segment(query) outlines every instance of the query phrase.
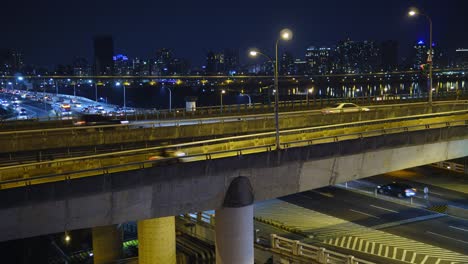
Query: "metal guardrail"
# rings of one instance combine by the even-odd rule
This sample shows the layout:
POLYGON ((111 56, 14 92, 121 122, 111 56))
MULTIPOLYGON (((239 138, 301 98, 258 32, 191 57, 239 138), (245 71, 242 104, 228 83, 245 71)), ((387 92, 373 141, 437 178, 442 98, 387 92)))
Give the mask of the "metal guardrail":
MULTIPOLYGON (((217 139, 206 140, 197 142, 183 143, 170 146, 148 148, 144 149, 123 151, 88 156, 41 162, 29 164, 17 165, 0 168, 0 176, 3 171, 14 169, 18 169, 22 170, 22 175, 27 173, 28 168, 47 167, 54 167, 62 169, 64 165, 70 162, 78 162, 106 157, 123 157, 127 155, 153 151, 168 148, 181 149, 191 147, 203 147, 207 145, 226 143, 242 140, 252 140, 262 138, 272 138, 275 132, 268 132, 262 133, 217 139)), ((463 120, 431 123, 425 123, 416 125, 372 130, 341 135, 325 136, 315 138, 295 140, 281 143, 282 147, 286 148, 341 141, 389 134, 432 129, 459 126, 468 126, 468 118, 461 119, 463 120)), ((146 161, 129 162, 122 164, 104 166, 99 162, 100 167, 82 170, 78 170, 31 177, 28 178, 23 176, 18 179, 4 180, 0 181, 0 184, 24 182, 31 185, 31 181, 40 179, 58 177, 62 176, 64 180, 71 179, 71 175, 75 174, 95 172, 97 174, 106 174, 115 169, 120 168, 127 167, 127 170, 147 168, 161 161, 157 161, 145 160, 146 161)), ((239 156, 246 152, 267 152, 272 150, 274 146, 273 141, 272 143, 226 150, 214 151, 207 153, 197 153, 193 154, 189 153, 184 159, 209 160, 218 155, 231 156, 239 156)), ((296 134, 303 138, 306 132, 318 131, 326 129, 335 129, 340 127, 361 126, 366 124, 379 123, 385 122, 385 120, 376 120, 372 121, 366 121, 312 128, 281 131, 282 136, 288 134, 296 134)), ((418 119, 422 117, 414 116, 413 117, 395 118, 391 121, 414 119, 418 119)), ((426 117, 443 115, 443 113, 436 114, 425 114, 426 117)), ((457 111, 464 114, 468 113, 468 111, 457 111)), ((169 160, 172 158, 162 159, 169 160)))
POLYGON ((284 238, 275 234, 270 235, 271 248, 297 256, 302 257, 309 259, 314 260, 319 263, 328 264, 326 263, 335 264, 375 264, 375 263, 355 257, 351 255, 347 255, 343 254, 320 247, 302 243, 300 241, 284 238))
POLYGON ((463 174, 468 174, 468 171, 466 171, 465 165, 453 162, 452 162, 442 161, 444 162, 440 162, 429 164, 432 166, 457 172, 463 174))

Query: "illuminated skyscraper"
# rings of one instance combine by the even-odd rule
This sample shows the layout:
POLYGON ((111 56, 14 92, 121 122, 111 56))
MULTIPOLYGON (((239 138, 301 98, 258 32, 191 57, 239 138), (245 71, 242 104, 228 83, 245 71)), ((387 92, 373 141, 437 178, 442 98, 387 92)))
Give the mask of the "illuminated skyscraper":
POLYGON ((318 48, 314 46, 311 46, 306 49, 305 59, 307 63, 306 72, 309 74, 326 74, 333 73, 334 69, 335 69, 334 56, 335 53, 333 49, 328 47, 322 47, 318 48))
POLYGON ((413 67, 414 69, 418 69, 420 68, 422 64, 426 64, 427 60, 428 52, 428 50, 424 41, 423 40, 419 40, 414 46, 413 55, 413 67))
POLYGON ((295 65, 293 55, 289 52, 284 52, 281 58, 280 65, 280 74, 285 75, 294 75, 295 73, 295 65))
POLYGON ((339 72, 344 73, 360 73, 371 72, 379 70, 380 62, 380 52, 377 46, 374 41, 353 41, 347 38, 347 40, 339 42, 336 49, 338 64, 338 68, 339 72))

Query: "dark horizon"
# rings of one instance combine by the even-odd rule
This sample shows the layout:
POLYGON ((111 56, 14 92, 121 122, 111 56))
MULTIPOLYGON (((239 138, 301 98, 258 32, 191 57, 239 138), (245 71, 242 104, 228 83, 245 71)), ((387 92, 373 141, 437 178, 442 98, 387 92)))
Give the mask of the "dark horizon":
POLYGON ((8 2, 4 4, 5 14, 0 18, 0 22, 5 26, 0 31, 3 37, 0 47, 17 49, 24 54, 25 63, 49 67, 59 64, 71 64, 74 57, 84 57, 92 64, 93 50, 93 37, 97 35, 112 35, 114 40, 115 53, 122 53, 131 57, 149 58, 155 56, 156 50, 163 47, 172 49, 176 57, 189 59, 194 67, 205 63, 205 56, 208 50, 222 51, 225 47, 239 49, 241 62, 247 62, 247 50, 251 47, 256 47, 269 54, 273 53, 275 39, 282 28, 289 27, 294 33, 294 39, 289 43, 281 43, 281 50, 291 51, 296 58, 303 58, 307 46, 331 46, 344 39, 381 41, 388 40, 397 40, 400 46, 400 58, 406 56, 413 44, 418 40, 422 39, 428 42, 428 23, 424 17, 408 18, 406 14, 409 6, 417 6, 431 16, 434 24, 434 43, 450 52, 458 48, 468 48, 468 37, 465 33, 468 18, 462 13, 468 9, 468 3, 462 0, 432 1, 418 1, 398 0, 387 3, 365 0, 358 2, 333 0, 325 1, 289 1, 287 6, 279 3, 263 1, 250 3, 245 1, 238 2, 234 5, 219 4, 214 1, 175 3, 155 3, 151 1, 137 0, 130 2, 103 0, 98 3, 88 0, 69 2, 19 0, 14 3, 8 2))

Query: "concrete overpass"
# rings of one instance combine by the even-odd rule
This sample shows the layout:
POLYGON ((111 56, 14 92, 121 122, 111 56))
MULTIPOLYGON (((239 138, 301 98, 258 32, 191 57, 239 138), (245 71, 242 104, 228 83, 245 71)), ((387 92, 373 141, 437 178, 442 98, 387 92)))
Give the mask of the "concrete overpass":
MULTIPOLYGON (((141 146, 155 145, 153 142, 190 141, 216 137, 221 137, 272 131, 276 128, 273 114, 248 115, 164 121, 145 121, 124 125, 108 125, 104 126, 55 128, 11 131, 0 132, 0 154, 4 156, 14 156, 15 152, 33 151, 38 152, 50 149, 61 149, 68 154, 74 148, 86 147, 92 150, 101 149, 106 145, 116 145, 122 149, 128 149, 128 145, 137 143, 141 146)), ((432 112, 434 113, 468 109, 468 100, 464 101, 442 101, 435 103, 430 112, 426 103, 394 104, 388 105, 370 106, 370 112, 345 113, 330 115, 324 115, 318 110, 284 112, 280 114, 280 129, 289 129, 347 123, 352 122, 409 116, 432 112)))
POLYGON ((221 263, 248 263, 253 253, 253 242, 252 203, 337 183, 344 182, 383 173, 445 160, 468 156, 468 111, 459 111, 455 113, 431 114, 422 116, 360 122, 314 128, 281 131, 282 151, 273 151, 274 133, 264 133, 183 145, 178 145, 193 157, 192 162, 181 163, 168 166, 155 166, 142 155, 135 162, 135 156, 94 157, 100 159, 109 159, 119 163, 90 167, 92 158, 45 162, 21 167, 23 171, 16 169, 7 173, 2 168, 1 181, 3 188, 21 186, 0 191, 1 241, 82 228, 113 225, 129 221, 139 220, 140 237, 142 250, 154 246, 154 232, 164 237, 160 252, 166 252, 165 245, 171 245, 173 232, 165 232, 171 224, 170 216, 212 209, 217 209, 217 250, 221 263), (27 172, 33 166, 46 173, 35 177, 27 172))

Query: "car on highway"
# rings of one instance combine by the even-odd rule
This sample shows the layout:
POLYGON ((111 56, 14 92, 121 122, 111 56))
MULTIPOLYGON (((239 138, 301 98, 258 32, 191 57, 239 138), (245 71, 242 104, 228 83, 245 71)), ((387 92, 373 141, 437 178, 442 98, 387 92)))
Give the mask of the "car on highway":
POLYGON ((377 192, 380 194, 384 194, 389 195, 396 196, 400 198, 411 197, 416 195, 417 189, 414 188, 408 184, 403 183, 393 182, 393 183, 382 185, 378 185, 377 188, 377 192))
POLYGON ((17 119, 20 120, 25 120, 29 118, 26 112, 22 112, 18 114, 17 119))
POLYGON ((103 125, 127 124, 129 122, 127 121, 109 117, 97 114, 85 114, 80 117, 79 121, 75 122, 74 124, 79 126, 82 125, 92 126, 103 125))
POLYGON ((366 112, 371 110, 368 108, 359 106, 353 103, 337 103, 329 107, 325 108, 320 111, 324 114, 347 113, 350 112, 360 112, 364 111, 366 112))
POLYGON ((166 165, 173 164, 186 161, 183 157, 187 156, 186 155, 186 153, 182 151, 178 150, 168 149, 163 149, 148 158, 148 160, 153 161, 155 161, 152 166, 161 165, 166 165))

